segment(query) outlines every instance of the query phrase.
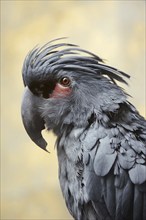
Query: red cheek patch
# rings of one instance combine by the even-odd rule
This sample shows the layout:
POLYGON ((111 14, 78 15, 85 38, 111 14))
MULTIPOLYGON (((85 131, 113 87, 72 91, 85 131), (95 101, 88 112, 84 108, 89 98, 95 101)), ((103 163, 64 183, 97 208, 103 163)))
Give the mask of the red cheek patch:
POLYGON ((71 92, 71 88, 62 86, 61 84, 57 83, 55 87, 55 88, 50 96, 50 98, 54 98, 63 97, 69 95, 71 92))

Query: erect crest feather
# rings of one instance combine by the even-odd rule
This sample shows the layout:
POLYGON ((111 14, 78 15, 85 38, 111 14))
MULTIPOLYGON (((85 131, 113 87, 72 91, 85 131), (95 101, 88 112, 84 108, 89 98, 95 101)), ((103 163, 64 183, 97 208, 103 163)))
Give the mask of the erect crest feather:
POLYGON ((49 73, 58 72, 61 70, 82 72, 83 74, 90 73, 98 75, 103 75, 107 76, 111 79, 114 84, 115 82, 114 80, 127 84, 127 83, 123 77, 129 78, 131 77, 127 74, 110 66, 103 64, 103 60, 98 56, 86 50, 80 48, 76 45, 75 44, 63 43, 56 43, 56 41, 64 39, 65 38, 59 38, 49 42, 41 47, 36 47, 32 50, 30 52, 27 56, 24 62, 23 69, 23 75, 24 85, 28 85, 29 80, 32 76, 36 78, 36 73, 42 73, 47 75, 49 73), (56 44, 53 43, 55 42, 56 44))

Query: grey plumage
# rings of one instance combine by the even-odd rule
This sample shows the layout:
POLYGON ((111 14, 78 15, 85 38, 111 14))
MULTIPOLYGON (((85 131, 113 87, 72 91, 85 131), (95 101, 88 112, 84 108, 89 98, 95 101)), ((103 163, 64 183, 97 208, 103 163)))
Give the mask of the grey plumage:
POLYGON ((46 150, 46 142, 41 135, 41 131, 45 128, 54 132, 57 136, 57 149, 59 165, 59 176, 62 192, 71 215, 77 220, 146 220, 146 121, 138 112, 132 104, 127 101, 127 94, 117 85, 115 81, 123 82, 127 84, 125 78, 129 78, 129 75, 112 67, 105 65, 102 59, 96 55, 80 48, 74 44, 58 43, 56 41, 50 42, 42 47, 36 47, 29 53, 24 62, 23 69, 23 80, 26 87, 24 97, 22 103, 22 117, 25 128, 31 139, 40 147, 46 150), (62 79, 69 80, 69 84, 62 86, 62 79))

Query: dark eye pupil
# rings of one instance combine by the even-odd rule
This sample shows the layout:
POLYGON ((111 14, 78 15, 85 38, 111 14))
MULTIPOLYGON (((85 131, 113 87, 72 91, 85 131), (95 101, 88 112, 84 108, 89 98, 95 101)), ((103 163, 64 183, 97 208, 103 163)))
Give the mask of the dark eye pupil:
POLYGON ((69 86, 70 84, 70 79, 66 77, 65 77, 61 79, 60 83, 65 86, 69 86))
POLYGON ((64 78, 63 81, 64 84, 68 84, 68 79, 66 78, 64 78))

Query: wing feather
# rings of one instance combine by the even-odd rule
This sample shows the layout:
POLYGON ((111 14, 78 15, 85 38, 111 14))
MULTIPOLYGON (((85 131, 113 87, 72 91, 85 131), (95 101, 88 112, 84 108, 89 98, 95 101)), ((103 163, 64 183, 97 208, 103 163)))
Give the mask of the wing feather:
MULTIPOLYGON (((143 196, 143 219, 146 219, 146 193, 144 193, 143 196)), ((145 188, 146 190, 146 187, 145 188)))
POLYGON ((115 217, 115 213, 116 205, 115 200, 116 202, 115 197, 116 196, 115 193, 116 193, 114 183, 115 179, 114 181, 115 177, 114 176, 110 174, 111 172, 110 173, 105 177, 106 191, 105 190, 103 194, 105 195, 104 196, 105 203, 107 207, 108 211, 113 218, 115 217))
POLYGON ((130 219, 132 218, 133 202, 132 204, 133 198, 133 185, 129 178, 128 179, 128 174, 127 176, 127 182, 125 186, 124 188, 123 186, 123 191, 122 196, 121 207, 122 215, 126 220, 126 218, 130 219))
POLYGON ((143 196, 142 192, 139 191, 137 185, 135 185, 134 188, 134 195, 133 210, 133 220, 143 219, 144 220, 143 217, 143 196))
MULTIPOLYGON (((131 128, 128 127, 116 122, 116 128, 115 125, 115 120, 112 126, 112 121, 108 128, 98 121, 98 123, 94 123, 90 132, 90 127, 85 137, 85 142, 84 149, 90 156, 90 166, 87 162, 86 167, 86 178, 88 181, 86 183, 86 189, 88 200, 91 200, 95 209, 100 217, 102 211, 106 217, 106 214, 109 219, 120 220, 145 220, 146 212, 146 148, 145 141, 142 134, 144 133, 145 123, 146 122, 142 123, 144 119, 139 117, 137 112, 132 112, 135 111, 131 106, 130 124, 131 128), (89 137, 92 132, 91 138, 89 141, 89 137), (89 165, 91 169, 87 169, 89 165), (134 129, 132 126, 134 123, 134 129), (88 136, 88 142, 86 137, 88 136), (141 124, 139 121, 140 118, 141 124)), ((124 121, 123 119, 124 115, 115 118, 124 121)))

